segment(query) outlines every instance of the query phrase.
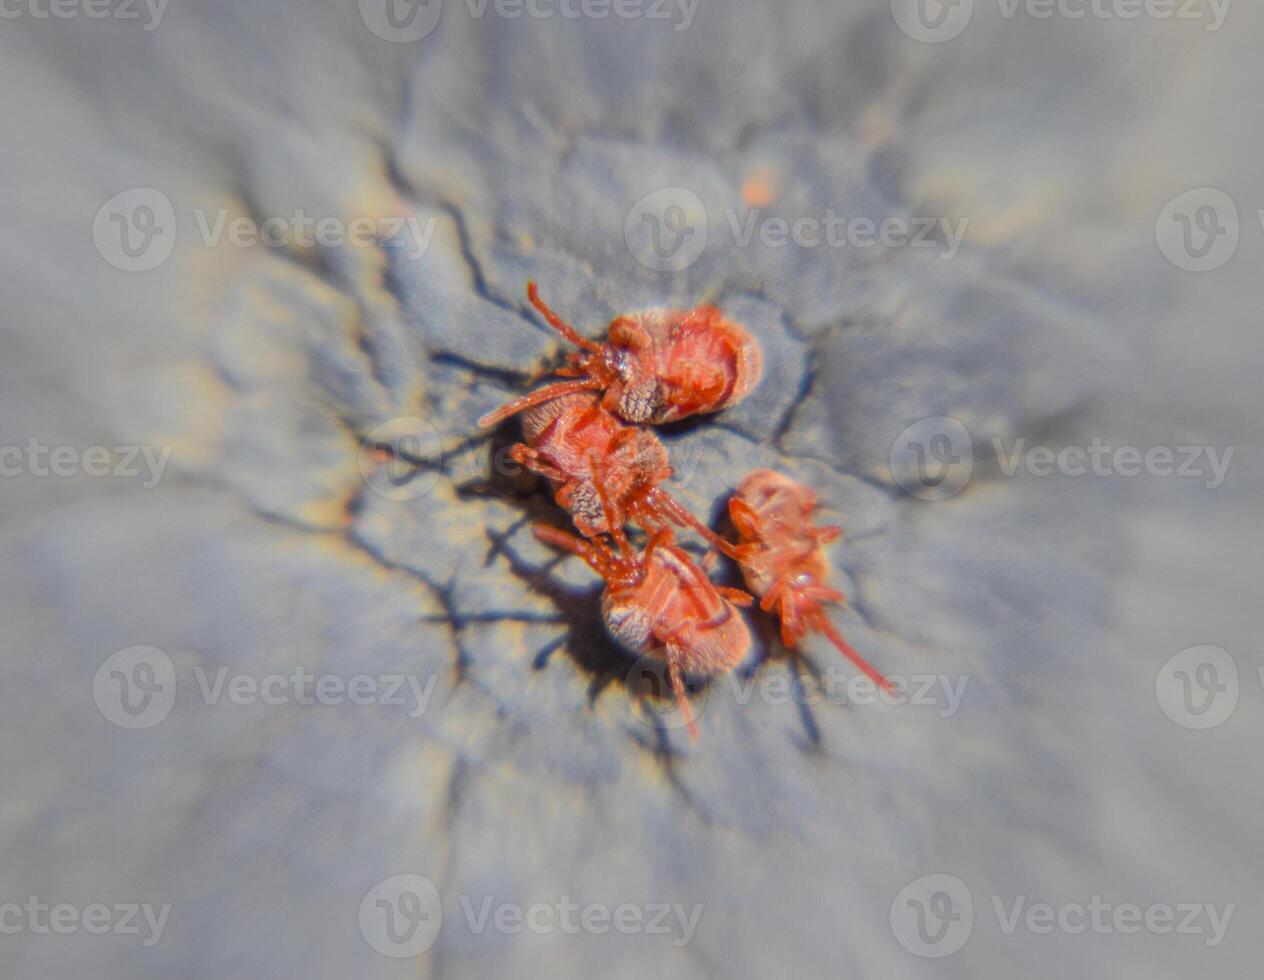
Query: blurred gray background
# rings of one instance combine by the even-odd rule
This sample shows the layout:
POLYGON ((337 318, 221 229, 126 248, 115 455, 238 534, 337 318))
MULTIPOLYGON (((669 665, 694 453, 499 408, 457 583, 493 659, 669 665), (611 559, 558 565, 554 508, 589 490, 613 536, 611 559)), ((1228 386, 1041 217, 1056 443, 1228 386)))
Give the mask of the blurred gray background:
POLYGON ((1264 729, 1260 620, 1259 273, 1264 256, 1259 5, 1155 0, 746 2, 188 2, 11 0, 0 23, 5 142, 0 158, 0 589, 3 793, 0 817, 0 973, 14 977, 1255 976, 1261 949, 1260 736, 1264 729), (790 657, 760 620, 750 662, 697 697, 702 737, 694 744, 600 630, 595 577, 532 541, 530 520, 560 520, 543 489, 498 463, 517 428, 482 434, 473 420, 522 389, 560 345, 523 301, 525 279, 587 334, 632 308, 715 302, 748 327, 765 349, 765 381, 741 407, 664 433, 678 474, 672 493, 709 520, 747 469, 769 465, 810 483, 845 536, 830 551, 850 606, 832 615, 859 649, 908 691, 900 703, 873 702, 821 639, 790 657), (1110 448, 1099 473, 1072 461, 1095 444, 1110 448))

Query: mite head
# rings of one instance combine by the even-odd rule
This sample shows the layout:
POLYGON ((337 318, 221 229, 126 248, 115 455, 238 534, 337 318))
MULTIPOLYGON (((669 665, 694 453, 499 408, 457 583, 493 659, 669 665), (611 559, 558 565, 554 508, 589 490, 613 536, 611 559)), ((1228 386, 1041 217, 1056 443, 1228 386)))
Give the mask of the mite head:
POLYGON ((617 470, 626 475, 630 486, 649 486, 654 485, 669 477, 672 472, 667 451, 661 441, 652 433, 643 429, 628 427, 619 434, 618 444, 613 453, 615 464, 611 469, 617 470))
POLYGON ((742 326, 724 319, 721 311, 712 306, 699 306, 689 310, 655 309, 613 318, 604 344, 583 336, 563 320, 540 299, 534 282, 528 282, 528 300, 552 327, 579 349, 568 355, 568 365, 556 372, 574 378, 543 387, 484 415, 478 424, 488 428, 531 406, 578 391, 604 391, 603 407, 632 424, 663 424, 695 414, 716 412, 743 399, 760 378, 762 360, 758 344, 742 326))
POLYGON ((839 528, 832 526, 813 526, 810 517, 816 505, 816 495, 808 488, 779 473, 767 469, 754 471, 745 478, 729 502, 729 513, 739 537, 739 564, 748 587, 759 597, 765 609, 779 608, 784 625, 808 614, 812 606, 837 593, 825 586, 830 574, 829 560, 822 544, 838 537, 839 528))
POLYGON ((608 332, 608 340, 599 353, 590 354, 591 366, 587 369, 601 381, 606 393, 603 404, 626 421, 637 425, 652 422, 665 397, 658 375, 653 338, 639 322, 639 316, 620 316, 611 321, 608 332))
POLYGON ((768 469, 759 469, 748 474, 737 488, 734 496, 743 500, 757 511, 764 511, 770 507, 793 506, 809 512, 815 507, 815 495, 810 489, 784 475, 768 469))
POLYGON ((844 601, 845 595, 827 584, 830 568, 823 544, 838 537, 840 530, 837 526, 814 526, 809 518, 817 503, 813 491, 782 475, 769 470, 758 470, 748 475, 730 500, 730 514, 741 539, 738 561, 748 587, 760 598, 760 608, 776 612, 781 622, 781 636, 786 648, 796 647, 808 631, 820 631, 846 657, 884 690, 891 690, 891 683, 842 638, 823 611, 823 606, 844 601))
POLYGON ((735 527, 743 541, 769 541, 785 540, 800 535, 808 524, 808 519, 816 504, 815 493, 785 475, 767 469, 750 472, 738 487, 730 501, 729 510, 735 527))
POLYGON ((714 413, 738 402, 755 386, 761 375, 762 357, 758 344, 742 326, 724 319, 720 310, 711 306, 700 306, 690 310, 655 309, 617 317, 611 323, 601 370, 606 372, 606 406, 633 424, 664 424, 696 414, 714 413))
POLYGON ((556 500, 571 516, 576 528, 586 537, 591 538, 611 531, 605 508, 601 496, 593 482, 588 480, 581 481, 576 480, 559 487, 556 492, 556 500))

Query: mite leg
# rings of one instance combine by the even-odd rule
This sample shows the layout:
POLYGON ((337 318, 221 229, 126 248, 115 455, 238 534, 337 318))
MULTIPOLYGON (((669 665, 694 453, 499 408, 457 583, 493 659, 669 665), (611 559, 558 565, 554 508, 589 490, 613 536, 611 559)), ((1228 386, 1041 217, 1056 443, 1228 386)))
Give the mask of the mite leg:
POLYGON ((605 471, 602 464, 594 460, 598 465, 591 465, 592 481, 605 516, 608 529, 619 548, 625 554, 630 553, 630 548, 623 525, 624 514, 621 507, 614 503, 603 478, 605 471))
POLYGON ((569 476, 545 461, 537 450, 522 443, 516 443, 510 450, 511 459, 528 469, 531 473, 542 476, 560 485, 569 482, 569 476))
POLYGON ((591 378, 581 380, 561 382, 550 385, 510 402, 498 409, 486 414, 478 420, 478 425, 483 428, 492 428, 505 419, 535 405, 571 394, 601 388, 601 382, 591 378))
POLYGON ((660 487, 649 487, 644 494, 645 504, 649 510, 681 526, 691 528, 713 546, 731 558, 738 559, 739 555, 737 548, 706 526, 660 487))
MULTIPOLYGON (((720 615, 724 614, 722 607, 723 599, 731 595, 736 604, 749 605, 752 600, 748 593, 738 589, 716 586, 692 560, 687 553, 671 544, 670 529, 664 528, 659 531, 651 541, 651 546, 661 545, 669 548, 677 559, 676 574, 681 590, 693 607, 697 617, 696 624, 704 624, 715 619, 717 605, 721 606, 720 615), (667 535, 662 542, 658 541, 658 535, 667 535)), ((674 638, 688 623, 681 623, 667 639, 674 638)), ((647 558, 653 552, 647 547, 647 558)))
POLYGON ((571 552, 585 561, 603 579, 608 578, 612 570, 609 557, 603 550, 592 543, 563 530, 549 525, 537 524, 532 527, 533 535, 543 543, 571 552))
POLYGON ((802 589, 802 595, 806 598, 822 603, 846 603, 846 596, 841 591, 821 585, 813 585, 802 589))
POLYGON ((760 607, 764 612, 771 612, 780 603, 783 607, 779 612, 784 623, 788 607, 784 601, 784 597, 788 586, 788 578, 783 575, 774 581, 761 598, 760 607))
POLYGON ((730 517, 741 543, 735 546, 735 559, 742 563, 757 554, 763 549, 761 531, 762 523, 757 511, 744 500, 736 496, 729 499, 728 509, 730 517))
POLYGON ((670 642, 667 646, 667 670, 673 692, 687 725, 691 740, 696 741, 698 737, 698 730, 695 718, 686 692, 682 674, 679 664, 680 656, 680 649, 670 642))
POLYGON ((730 516, 735 528, 742 538, 758 538, 761 527, 761 522, 757 511, 742 498, 735 496, 729 499, 728 507, 730 516))
POLYGON ((527 293, 529 301, 551 326, 573 344, 581 348, 595 352, 602 350, 602 345, 582 336, 545 304, 539 296, 534 280, 529 280, 527 284, 527 293))
POLYGON ((892 685, 884 676, 843 639, 824 614, 818 611, 812 624, 829 638, 834 645, 858 668, 881 688, 886 691, 892 691, 892 685))
POLYGON ((647 562, 657 548, 661 547, 673 545, 674 537, 670 528, 662 527, 653 531, 648 541, 644 550, 644 557, 647 562))

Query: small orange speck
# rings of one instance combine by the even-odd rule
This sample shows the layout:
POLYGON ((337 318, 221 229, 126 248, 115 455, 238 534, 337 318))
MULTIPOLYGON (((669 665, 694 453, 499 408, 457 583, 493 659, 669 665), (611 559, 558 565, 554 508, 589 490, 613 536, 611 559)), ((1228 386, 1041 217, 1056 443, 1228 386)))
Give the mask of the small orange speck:
POLYGON ((749 208, 765 207, 771 204, 776 195, 775 175, 770 168, 761 168, 750 175, 742 182, 741 193, 744 204, 749 208))

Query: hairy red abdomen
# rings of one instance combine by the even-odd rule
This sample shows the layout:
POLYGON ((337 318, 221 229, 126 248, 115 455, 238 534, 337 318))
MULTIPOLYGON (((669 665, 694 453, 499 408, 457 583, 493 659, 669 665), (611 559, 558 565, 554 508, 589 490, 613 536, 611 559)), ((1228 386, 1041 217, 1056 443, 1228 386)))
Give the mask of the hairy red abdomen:
POLYGON ((634 585, 608 589, 603 598, 603 614, 613 635, 634 652, 666 653, 669 644, 674 650, 678 667, 687 673, 711 675, 732 669, 748 654, 752 640, 746 622, 729 600, 719 593, 687 554, 670 545, 657 547, 647 561, 643 579, 634 585))

